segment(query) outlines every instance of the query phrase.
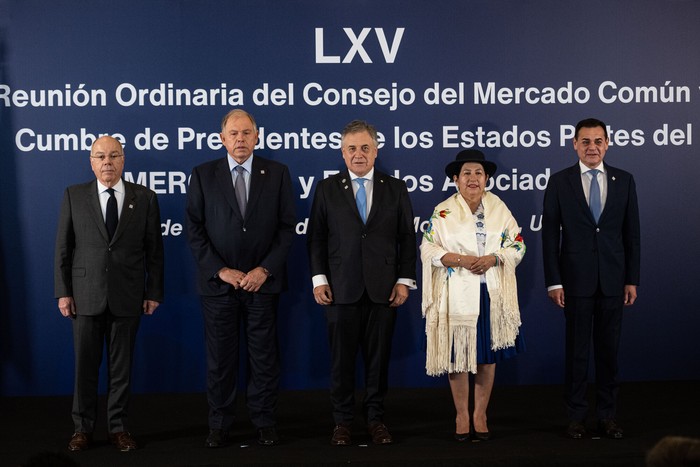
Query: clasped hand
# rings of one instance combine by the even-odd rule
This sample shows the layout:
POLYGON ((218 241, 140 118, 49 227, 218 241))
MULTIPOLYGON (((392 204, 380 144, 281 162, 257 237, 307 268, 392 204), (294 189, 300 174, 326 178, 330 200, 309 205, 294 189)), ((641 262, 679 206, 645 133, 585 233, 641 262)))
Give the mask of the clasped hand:
POLYGON ((456 253, 443 256, 442 261, 445 266, 450 267, 462 267, 468 270, 472 273, 478 275, 482 274, 492 267, 495 266, 497 261, 495 256, 491 255, 481 256, 481 257, 469 255, 461 255, 456 253))
POLYGON ((257 267, 247 273, 235 269, 227 268, 222 269, 219 273, 219 278, 223 281, 232 285, 236 289, 242 289, 249 292, 257 292, 267 279, 267 275, 264 271, 262 267, 257 267))

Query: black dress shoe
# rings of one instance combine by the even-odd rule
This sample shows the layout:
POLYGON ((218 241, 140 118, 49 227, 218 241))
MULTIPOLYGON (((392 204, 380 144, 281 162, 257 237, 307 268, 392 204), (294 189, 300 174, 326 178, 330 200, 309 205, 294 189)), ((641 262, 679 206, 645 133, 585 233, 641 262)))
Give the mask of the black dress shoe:
POLYGON ((215 429, 210 429, 209 434, 205 442, 205 446, 208 448, 216 448, 223 447, 229 444, 229 434, 227 430, 215 429))
POLYGON ((330 443, 335 446, 343 446, 351 444, 351 434, 349 426, 339 424, 335 426, 330 443))
POLYGON ((116 446, 121 452, 126 452, 138 449, 138 445, 128 431, 109 433, 109 438, 110 442, 116 446))
POLYGON ((75 432, 72 436, 67 448, 71 451, 83 451, 88 449, 90 445, 92 437, 90 433, 80 432, 75 432))
POLYGON ((584 425, 580 422, 575 421, 571 421, 568 426, 565 432, 566 436, 572 439, 582 439, 586 432, 584 425))
POLYGON ((280 439, 278 435, 274 426, 258 429, 258 444, 265 446, 271 446, 275 445, 279 443, 280 439))
POLYGON ((372 439, 372 442, 377 445, 389 444, 393 443, 393 438, 388 429, 383 423, 378 421, 373 421, 368 426, 368 431, 372 439))
POLYGON ((454 439, 458 442, 465 442, 470 440, 470 433, 455 433, 454 435, 454 439))
POLYGON ((614 419, 601 419, 598 423, 598 430, 600 434, 612 439, 623 439, 623 432, 622 428, 618 426, 614 419))
POLYGON ((488 441, 491 437, 491 435, 489 431, 484 432, 480 432, 474 431, 473 436, 474 441, 488 441))

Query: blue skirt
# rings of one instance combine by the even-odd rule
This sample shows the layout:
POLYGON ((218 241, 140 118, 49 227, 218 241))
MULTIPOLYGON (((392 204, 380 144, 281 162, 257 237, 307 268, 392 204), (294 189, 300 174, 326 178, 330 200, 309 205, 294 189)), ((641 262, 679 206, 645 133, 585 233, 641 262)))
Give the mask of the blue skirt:
POLYGON ((486 284, 482 282, 480 293, 480 311, 477 323, 477 327, 476 331, 477 335, 477 364, 490 364, 499 362, 505 360, 525 351, 525 342, 521 333, 516 338, 514 346, 496 351, 491 350, 490 304, 490 300, 486 284))

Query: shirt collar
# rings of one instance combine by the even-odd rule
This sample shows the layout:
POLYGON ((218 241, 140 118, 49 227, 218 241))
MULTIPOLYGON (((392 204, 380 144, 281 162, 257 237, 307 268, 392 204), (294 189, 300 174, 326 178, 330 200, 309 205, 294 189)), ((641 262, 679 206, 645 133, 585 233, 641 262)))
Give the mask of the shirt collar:
MULTIPOLYGON (((125 193, 124 184, 121 178, 120 178, 118 182, 112 187, 114 191, 120 193, 125 193)), ((109 187, 108 187, 104 185, 98 180, 97 179, 97 184, 98 194, 101 194, 106 191, 109 187)))
POLYGON ((596 169, 600 171, 601 173, 605 173, 604 166, 604 164, 601 160, 601 162, 597 167, 591 168, 588 167, 579 160, 579 167, 582 174, 585 173, 589 172, 591 170, 596 169))
POLYGON ((253 153, 243 164, 240 164, 236 161, 229 155, 227 153, 227 158, 229 166, 229 171, 233 171, 234 168, 240 165, 249 173, 252 173, 252 162, 254 157, 253 153))
POLYGON ((363 178, 367 180, 372 181, 374 172, 374 166, 369 172, 362 177, 360 177, 352 172, 353 171, 349 171, 349 173, 351 181, 353 181, 357 179, 358 178, 363 178))

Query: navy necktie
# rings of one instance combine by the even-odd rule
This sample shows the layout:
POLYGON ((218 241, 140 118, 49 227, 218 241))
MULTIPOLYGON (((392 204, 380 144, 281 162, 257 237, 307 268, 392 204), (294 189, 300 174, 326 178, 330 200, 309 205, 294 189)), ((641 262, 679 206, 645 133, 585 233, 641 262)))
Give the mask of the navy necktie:
POLYGON ((596 169, 593 169, 588 172, 591 174, 591 181, 589 197, 589 205, 592 215, 597 223, 599 219, 602 211, 602 203, 601 198, 600 187, 597 178, 597 176, 600 171, 596 169))
POLYGON ((247 202, 247 197, 245 181, 244 174, 244 167, 240 165, 234 168, 237 172, 237 176, 234 188, 237 202, 242 216, 246 215, 245 214, 247 202))
POLYGON ((109 194, 109 198, 107 202, 106 209, 105 223, 106 225, 109 240, 111 241, 113 237, 117 227, 118 221, 118 212, 117 203, 113 188, 109 188, 106 190, 109 194))
POLYGON ((356 196, 356 202, 360 215, 362 219, 363 223, 366 223, 367 211, 367 198, 364 183, 368 180, 364 178, 357 178, 356 180, 359 185, 358 190, 356 196))

